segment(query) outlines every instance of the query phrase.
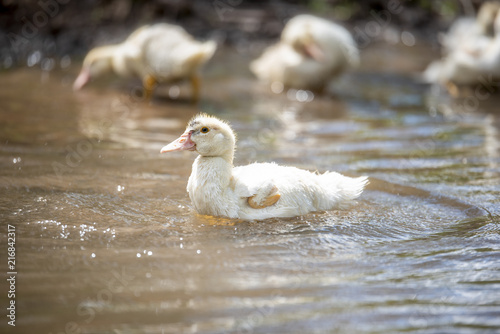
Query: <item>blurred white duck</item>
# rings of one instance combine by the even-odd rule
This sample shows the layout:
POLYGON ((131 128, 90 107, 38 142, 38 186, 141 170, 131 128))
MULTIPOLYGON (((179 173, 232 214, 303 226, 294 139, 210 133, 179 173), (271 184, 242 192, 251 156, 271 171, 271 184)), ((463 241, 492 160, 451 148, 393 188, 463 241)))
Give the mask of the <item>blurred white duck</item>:
POLYGON ((497 13, 500 8, 500 3, 495 1, 490 1, 482 4, 477 14, 477 17, 463 17, 456 20, 451 26, 446 34, 440 34, 438 37, 443 49, 443 55, 449 54, 457 49, 465 49, 472 53, 474 53, 478 48, 481 49, 494 35, 494 23, 497 13))
POLYGON ((215 52, 216 46, 215 41, 198 42, 181 27, 164 23, 141 27, 134 32, 122 44, 98 47, 90 51, 84 60, 82 69, 73 86, 74 90, 79 90, 92 79, 113 72, 118 75, 124 77, 136 76, 142 79, 145 98, 149 99, 156 85, 162 82, 171 82, 188 78, 191 82, 193 99, 198 99, 200 86, 198 74, 199 67, 209 60, 215 52))
POLYGON ((250 67, 253 72, 260 80, 270 83, 278 82, 285 87, 300 89, 308 89, 320 91, 324 89, 331 79, 350 67, 356 67, 359 63, 359 52, 352 36, 346 29, 339 25, 318 17, 310 15, 298 15, 289 21, 282 32, 280 42, 266 49, 261 57, 252 62, 250 67))
POLYGON ((481 7, 475 25, 470 27, 468 31, 464 28, 461 36, 459 28, 452 28, 447 38, 445 39, 443 44, 445 55, 441 60, 431 63, 425 71, 423 75, 425 81, 430 82, 440 83, 446 86, 452 95, 459 95, 459 86, 465 86, 478 84, 482 84, 481 80, 492 76, 495 77, 500 77, 500 3, 495 3, 487 2, 481 7))
POLYGON ((235 147, 235 135, 227 123, 209 115, 200 114, 190 121, 185 132, 178 139, 162 148, 160 153, 183 150, 195 151, 200 154, 193 163, 191 175, 188 182, 187 189, 195 210, 200 214, 246 219, 262 219, 274 217, 290 217, 317 211, 330 210, 342 201, 351 200, 359 196, 367 182, 367 177, 349 178, 334 172, 318 174, 292 167, 279 166, 273 163, 256 163, 239 167, 233 167, 233 159, 235 147))

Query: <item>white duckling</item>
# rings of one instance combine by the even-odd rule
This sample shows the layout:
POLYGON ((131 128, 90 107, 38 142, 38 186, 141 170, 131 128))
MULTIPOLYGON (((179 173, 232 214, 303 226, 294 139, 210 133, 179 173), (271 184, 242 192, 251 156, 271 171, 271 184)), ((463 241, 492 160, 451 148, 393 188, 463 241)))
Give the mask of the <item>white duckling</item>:
POLYGON ((440 34, 438 37, 443 49, 443 54, 445 55, 455 51, 457 49, 466 49, 472 53, 479 48, 479 49, 494 36, 494 23, 497 13, 500 8, 500 2, 489 1, 482 4, 478 12, 476 17, 464 17, 460 18, 453 23, 446 34, 440 34))
POLYGON ((234 132, 226 122, 205 114, 199 114, 189 122, 185 132, 176 140, 161 149, 161 153, 183 150, 197 151, 199 155, 193 164, 187 187, 189 196, 196 211, 200 214, 245 219, 264 219, 274 217, 291 217, 317 211, 330 210, 343 201, 355 199, 361 194, 367 182, 367 177, 349 178, 334 172, 318 174, 292 167, 279 166, 273 163, 255 163, 245 166, 233 167, 233 161, 236 139, 234 132))
POLYGON ((477 52, 471 53, 464 49, 457 50, 449 55, 439 62, 431 64, 432 67, 426 70, 426 74, 435 71, 436 81, 446 85, 452 95, 459 95, 460 91, 459 86, 488 85, 492 85, 491 79, 495 79, 500 78, 500 10, 495 21, 495 37, 491 39, 489 43, 477 52))
POLYGON ((136 76, 142 79, 145 98, 149 99, 156 85, 163 82, 172 82, 187 78, 191 80, 193 99, 198 99, 200 86, 198 74, 198 69, 212 57, 216 48, 215 41, 198 42, 180 26, 163 23, 140 27, 134 32, 121 44, 98 47, 90 51, 84 60, 82 69, 73 86, 74 90, 79 90, 92 79, 112 72, 122 77, 136 76))
POLYGON ((478 14, 477 18, 474 22, 462 21, 459 20, 457 24, 453 25, 447 37, 442 41, 445 55, 441 60, 433 62, 428 66, 423 75, 425 81, 440 83, 446 86, 453 95, 458 95, 459 91, 458 86, 462 86, 479 84, 482 77, 493 75, 496 76, 500 75, 500 44, 500 3, 492 2, 487 2, 482 5, 478 14))
POLYGON ((359 52, 352 36, 344 27, 324 19, 311 15, 297 15, 289 21, 282 32, 280 42, 266 49, 262 55, 251 63, 250 68, 255 75, 261 80, 271 84, 275 82, 281 83, 284 87, 300 89, 309 89, 319 91, 323 90, 332 78, 338 75, 348 68, 357 66, 359 62, 359 52))

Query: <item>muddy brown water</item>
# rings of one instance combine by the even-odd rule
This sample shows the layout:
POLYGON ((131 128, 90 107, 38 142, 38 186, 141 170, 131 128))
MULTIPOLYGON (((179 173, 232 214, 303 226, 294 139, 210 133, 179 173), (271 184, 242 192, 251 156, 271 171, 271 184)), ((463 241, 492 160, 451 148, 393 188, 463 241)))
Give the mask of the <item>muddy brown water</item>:
POLYGON ((7 276, 8 224, 15 227, 15 298, 7 297, 10 286, 3 278, 1 333, 485 333, 500 331, 500 238, 499 234, 500 148, 498 97, 454 99, 416 82, 410 73, 418 68, 426 51, 380 49, 371 49, 371 63, 331 84, 331 95, 313 97, 303 92, 274 95, 252 78, 246 67, 248 59, 230 50, 220 51, 206 71, 200 105, 189 104, 189 87, 160 87, 149 105, 133 97, 137 82, 112 79, 95 82, 76 95, 70 89, 78 68, 45 72, 27 67, 0 72, 0 199, 2 272, 7 276), (230 121, 239 136, 236 165, 266 160, 318 171, 333 170, 352 175, 368 175, 372 182, 360 199, 344 208, 287 219, 244 221, 198 216, 191 208, 185 188, 195 154, 187 151, 160 156, 160 148, 181 134, 187 121, 201 109, 230 121), (11 300, 15 300, 16 327, 9 326, 6 308, 11 300))

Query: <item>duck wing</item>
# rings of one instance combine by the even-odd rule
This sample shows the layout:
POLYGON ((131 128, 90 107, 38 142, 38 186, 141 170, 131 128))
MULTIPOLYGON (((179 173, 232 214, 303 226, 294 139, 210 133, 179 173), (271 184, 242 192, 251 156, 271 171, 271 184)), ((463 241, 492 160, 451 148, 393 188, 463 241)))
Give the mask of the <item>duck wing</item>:
POLYGON ((268 183, 266 186, 258 190, 254 196, 248 197, 247 201, 250 206, 255 209, 262 209, 275 204, 279 200, 281 196, 278 191, 277 187, 271 183, 268 183))
POLYGON ((162 80, 175 80, 182 79, 190 75, 200 66, 211 58, 215 51, 217 44, 213 41, 208 41, 203 43, 197 41, 181 27, 164 23, 151 26, 148 31, 148 39, 144 41, 143 47, 144 57, 145 61, 156 78, 162 80))
POLYGON ((249 206, 255 209, 262 209, 273 205, 277 203, 281 196, 278 188, 273 179, 272 172, 274 165, 265 163, 263 164, 252 164, 247 166, 237 167, 233 169, 232 186, 237 196, 246 200, 249 206))

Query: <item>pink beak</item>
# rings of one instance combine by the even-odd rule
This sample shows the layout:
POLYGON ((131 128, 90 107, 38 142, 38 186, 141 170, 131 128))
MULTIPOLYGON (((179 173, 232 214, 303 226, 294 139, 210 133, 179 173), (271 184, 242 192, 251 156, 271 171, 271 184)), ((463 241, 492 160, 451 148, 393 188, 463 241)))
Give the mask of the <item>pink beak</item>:
POLYGON ((90 81, 90 70, 87 68, 82 68, 81 72, 80 73, 75 81, 73 85, 73 90, 75 91, 79 90, 84 86, 90 81))
POLYGON ((314 59, 319 62, 321 62, 325 61, 325 55, 322 49, 314 42, 309 42, 305 47, 305 51, 308 56, 314 59))
POLYGON ((160 153, 164 153, 168 152, 186 150, 193 151, 196 149, 196 145, 192 140, 191 142, 191 137, 192 131, 190 130, 185 130, 187 131, 183 134, 177 139, 169 144, 165 146, 161 149, 160 153))

